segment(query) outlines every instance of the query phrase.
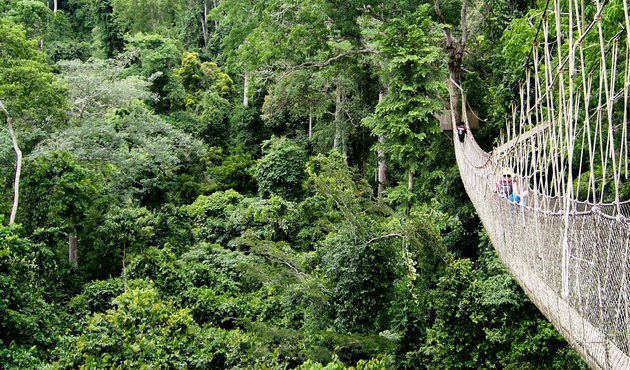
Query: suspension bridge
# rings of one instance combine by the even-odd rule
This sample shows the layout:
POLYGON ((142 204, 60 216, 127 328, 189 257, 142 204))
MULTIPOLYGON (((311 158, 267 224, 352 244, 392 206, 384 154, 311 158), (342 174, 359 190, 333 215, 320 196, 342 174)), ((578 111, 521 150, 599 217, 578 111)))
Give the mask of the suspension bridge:
POLYGON ((513 106, 513 114, 501 142, 489 153, 480 147, 469 129, 463 140, 455 140, 456 157, 464 185, 500 258, 530 298, 593 369, 630 369, 630 197, 628 128, 630 79, 630 21, 628 0, 618 0, 586 2, 582 0, 550 0, 536 20, 538 28, 520 90, 520 103, 513 106), (515 197, 508 197, 501 189, 502 175, 510 175, 510 187, 515 197))

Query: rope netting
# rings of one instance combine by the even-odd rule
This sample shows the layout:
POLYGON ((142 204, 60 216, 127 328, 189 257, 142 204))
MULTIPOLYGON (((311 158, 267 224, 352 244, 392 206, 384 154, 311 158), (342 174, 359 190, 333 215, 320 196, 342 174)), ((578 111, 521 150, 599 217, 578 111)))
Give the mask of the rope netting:
POLYGON ((465 187, 499 256, 532 300, 593 368, 610 369, 630 369, 630 200, 628 123, 630 78, 630 22, 628 0, 597 1, 586 4, 582 0, 552 1, 540 18, 540 40, 535 40, 530 63, 520 90, 520 105, 515 105, 504 142, 489 153, 480 148, 472 135, 466 135, 464 142, 455 141, 457 160, 465 187), (509 197, 500 188, 509 174, 509 197))

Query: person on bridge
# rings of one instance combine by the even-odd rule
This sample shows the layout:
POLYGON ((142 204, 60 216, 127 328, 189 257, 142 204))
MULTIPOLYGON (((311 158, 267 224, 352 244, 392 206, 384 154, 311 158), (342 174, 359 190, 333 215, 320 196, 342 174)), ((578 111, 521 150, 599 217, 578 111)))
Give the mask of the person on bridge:
POLYGON ((521 198, 515 190, 516 185, 513 174, 510 168, 504 167, 501 173, 501 178, 496 185, 496 188, 498 195, 506 199, 511 203, 516 204, 520 204, 521 198))

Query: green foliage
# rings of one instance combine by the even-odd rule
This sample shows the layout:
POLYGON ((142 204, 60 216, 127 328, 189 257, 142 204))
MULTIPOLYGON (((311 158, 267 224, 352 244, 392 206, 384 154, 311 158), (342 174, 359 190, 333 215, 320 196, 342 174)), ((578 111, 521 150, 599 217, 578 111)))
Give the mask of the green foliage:
POLYGON ((351 232, 367 232, 366 226, 361 223, 360 215, 367 210, 374 211, 376 205, 372 202, 371 189, 365 180, 358 178, 357 173, 349 167, 343 155, 334 149, 326 156, 320 154, 312 158, 307 165, 308 178, 307 183, 313 190, 315 195, 324 199, 327 208, 337 211, 338 215, 332 215, 334 222, 343 219, 351 225, 351 232))
MULTIPOLYGON (((207 144, 216 146, 224 144, 228 134, 228 118, 232 107, 229 101, 234 92, 232 79, 213 62, 201 62, 196 53, 184 53, 181 62, 181 67, 174 71, 178 82, 183 88, 183 94, 179 94, 178 99, 181 99, 181 105, 187 109, 186 113, 175 114, 171 117, 178 121, 176 125, 183 128, 197 137, 204 140, 207 144)), ((175 102, 171 105, 175 106, 175 102)))
POLYGON ((439 127, 435 121, 434 114, 444 108, 440 98, 445 93, 443 83, 444 78, 442 74, 444 56, 438 44, 441 36, 435 31, 439 28, 430 20, 428 6, 422 6, 408 19, 395 19, 379 26, 374 42, 380 50, 386 66, 383 81, 385 92, 384 99, 378 103, 373 114, 363 119, 362 123, 371 129, 373 135, 386 137, 385 143, 378 143, 377 148, 384 150, 390 160, 412 172, 420 169, 419 159, 426 155, 421 148, 425 147, 429 137, 439 134, 439 127))
POLYGON ((48 7, 46 3, 40 0, 18 0, 10 2, 12 3, 6 14, 10 20, 22 26, 26 29, 28 38, 36 40, 39 44, 40 49, 46 52, 49 58, 54 61, 65 59, 76 59, 74 58, 86 59, 89 55, 89 44, 84 42, 80 42, 75 36, 69 19, 66 13, 61 10, 54 12, 48 7))
POLYGON ((152 103, 158 113, 165 113, 169 111, 171 107, 175 108, 178 104, 178 90, 181 88, 173 70, 179 65, 181 58, 181 51, 175 40, 156 34, 145 34, 139 33, 126 39, 125 51, 121 56, 122 60, 127 60, 130 65, 125 72, 127 75, 139 75, 151 81, 150 91, 157 96, 157 100, 152 103))
POLYGON ((196 53, 184 53, 181 63, 181 67, 175 72, 188 94, 185 102, 187 107, 193 106, 197 104, 199 100, 199 94, 206 91, 211 90, 215 92, 222 98, 228 98, 234 93, 233 80, 219 68, 215 63, 209 62, 201 62, 196 53))
POLYGON ((90 23, 94 22, 92 31, 94 35, 96 47, 100 52, 104 58, 110 58, 116 55, 122 51, 124 45, 123 32, 120 28, 113 13, 112 4, 111 0, 76 0, 86 11, 89 15, 90 23))
MULTIPOLYGON (((55 15, 42 0, 0 1, 0 97, 12 113, 26 158, 18 219, 24 229, 0 227, 0 365, 17 369, 132 368, 251 369, 586 368, 582 362, 516 286, 489 248, 461 184, 448 137, 439 133, 432 113, 444 107, 444 56, 439 47, 441 35, 428 6, 415 1, 249 0, 74 0, 60 1, 55 15), (388 161, 390 185, 382 202, 375 200, 370 184, 375 160, 372 149, 384 149, 388 161), (67 233, 75 231, 81 247, 79 270, 64 269, 67 233), (406 187, 406 174, 415 174, 413 188, 406 187), (247 107, 238 96, 241 91, 250 97, 247 107), (384 144, 374 147, 376 135, 385 138, 384 144), (114 59, 88 59, 92 55, 114 59)), ((530 44, 535 23, 509 22, 514 16, 531 15, 523 1, 492 0, 469 3, 469 31, 463 87, 483 118, 501 123, 530 44)), ((9 209, 15 152, 5 131, 0 133, 0 209, 9 209)), ((602 14, 602 31, 607 38, 617 32, 616 24, 625 22, 621 0, 611 0, 602 14)), ((451 31, 458 33, 461 1, 439 1, 451 31)), ((492 142, 495 125, 482 126, 481 143, 492 142)), ((561 21, 563 36, 571 30, 561 21)), ((599 50, 586 49, 586 59, 599 50)), ((623 74, 612 90, 621 88, 623 74)))
POLYGON ((341 361, 337 359, 336 361, 330 362, 325 365, 318 363, 314 363, 309 360, 304 363, 296 368, 298 370, 379 370, 385 368, 385 362, 378 359, 362 360, 358 361, 356 367, 352 366, 348 366, 344 365, 341 361))
POLYGON ((127 0, 111 0, 112 13, 116 23, 121 29, 133 35, 140 32, 149 33, 154 33, 165 32, 173 24, 174 18, 174 10, 179 4, 174 1, 160 0, 156 1, 140 0, 133 1, 127 0))
POLYGON ((82 40, 87 39, 91 36, 92 31, 96 24, 97 20, 97 14, 92 12, 91 5, 97 3, 90 0, 68 0, 65 5, 72 28, 77 38, 82 40))
POLYGON ((108 210, 99 215, 98 221, 90 232, 86 232, 84 238, 91 241, 91 248, 83 253, 82 261, 86 266, 86 270, 93 271, 92 279, 104 279, 126 273, 123 269, 124 264, 130 260, 129 256, 138 253, 142 253, 148 246, 153 239, 155 231, 155 219, 153 214, 144 207, 135 207, 128 204, 120 206, 114 204, 110 206, 108 210))
POLYGON ((0 97, 16 124, 29 127, 29 132, 45 129, 49 130, 51 126, 61 123, 65 115, 66 102, 64 98, 62 85, 55 79, 46 61, 44 54, 37 50, 34 42, 27 40, 25 32, 22 28, 13 24, 3 17, 0 21, 0 97))
MULTIPOLYGON (((112 299, 122 294, 124 289, 122 279, 118 278, 114 278, 106 280, 95 280, 85 285, 82 292, 71 299, 68 305, 70 310, 75 316, 84 318, 98 312, 103 313, 114 307, 112 303, 112 299)), ((81 321, 76 324, 81 324, 81 321)))
POLYGON ((229 190, 222 192, 216 192, 209 196, 201 196, 192 204, 186 207, 191 217, 198 222, 203 222, 209 217, 214 217, 222 215, 226 211, 230 210, 235 204, 243 198, 239 193, 233 190, 229 190))
POLYGON ((205 151, 200 142, 167 124, 158 116, 148 111, 146 107, 136 102, 125 109, 109 113, 107 122, 95 117, 82 126, 69 128, 53 136, 37 149, 41 153, 64 150, 86 161, 85 165, 95 167, 106 181, 106 187, 113 198, 122 200, 129 199, 139 201, 145 206, 151 207, 170 200, 177 201, 191 196, 168 191, 172 189, 188 190, 180 185, 178 175, 186 173, 196 176, 199 162, 205 151))
POLYGON ((79 119, 87 118, 91 116, 101 116, 111 110, 130 107, 135 101, 152 100, 152 95, 146 90, 150 84, 144 79, 136 76, 123 78, 123 69, 110 60, 106 61, 92 58, 84 62, 76 60, 58 62, 57 67, 61 73, 62 78, 68 86, 71 109, 74 116, 79 119))
POLYGON ((303 135, 309 131, 307 123, 311 120, 314 127, 318 121, 323 120, 330 101, 327 91, 327 79, 320 74, 309 71, 295 71, 274 84, 273 88, 265 98, 261 111, 263 120, 266 126, 270 127, 271 131, 277 134, 294 132, 303 135))
POLYGON ((17 219, 20 221, 31 226, 31 230, 40 227, 62 227, 70 232, 74 232, 81 227, 83 221, 93 207, 98 207, 98 202, 102 191, 93 172, 82 167, 78 163, 77 159, 67 152, 61 151, 59 152, 52 152, 45 156, 37 156, 27 163, 24 176, 23 199, 24 213, 17 219))
POLYGON ((522 70, 531 52, 532 43, 536 34, 536 28, 529 22, 527 18, 522 18, 513 20, 510 26, 503 35, 503 56, 506 64, 505 67, 509 73, 513 82, 523 77, 522 70))
POLYGON ((256 153, 259 151, 259 146, 262 141, 267 140, 271 136, 269 131, 262 123, 257 107, 245 107, 241 105, 237 105, 233 110, 229 118, 229 130, 230 134, 229 143, 232 147, 241 147, 245 152, 256 153))
POLYGON ((114 308, 102 313, 96 313, 90 317, 79 335, 63 338, 57 349, 58 359, 52 364, 56 369, 130 367, 173 368, 206 369, 211 362, 213 356, 209 352, 210 344, 187 310, 178 309, 169 302, 161 299, 157 291, 145 282, 139 281, 133 287, 113 300, 114 308))
POLYGON ((45 299, 45 288, 48 284, 45 279, 50 277, 49 272, 57 268, 52 252, 46 245, 36 245, 29 240, 20 236, 18 228, 2 226, 3 219, 0 215, 0 291, 2 295, 0 302, 0 362, 5 368, 20 369, 36 368, 40 366, 40 360, 45 357, 45 351, 55 345, 54 336, 62 327, 61 313, 45 299))
POLYGON ((307 158, 305 150, 289 139, 284 137, 280 138, 273 137, 273 138, 263 143, 263 157, 258 161, 253 170, 253 173, 258 185, 260 197, 267 197, 271 195, 278 195, 290 199, 297 199, 302 196, 302 183, 306 177, 305 166, 307 158))
POLYGON ((464 259, 450 261, 438 281, 430 302, 436 318, 432 326, 427 333, 427 342, 423 350, 431 367, 441 369, 492 367, 498 364, 505 368, 522 368, 531 369, 543 367, 556 368, 563 368, 570 365, 585 369, 585 364, 577 361, 571 351, 567 352, 567 344, 555 330, 550 330, 550 323, 542 317, 532 304, 524 300, 523 292, 518 288, 492 251, 486 250, 481 259, 483 269, 477 270, 471 261, 464 259), (517 321, 510 319, 517 314, 522 318, 517 321), (536 336, 531 342, 523 336, 536 336), (537 342, 541 347, 531 346, 537 342))
MULTIPOLYGON (((316 262, 327 292, 327 308, 322 310, 320 322, 325 318, 336 331, 348 331, 364 333, 379 333, 397 342, 405 358, 407 352, 413 352, 414 345, 401 342, 408 335, 415 338, 424 330, 422 321, 428 319, 416 294, 425 290, 437 265, 444 252, 437 233, 426 221, 428 217, 417 211, 408 219, 391 216, 385 208, 377 206, 376 202, 370 199, 370 189, 362 180, 355 181, 350 170, 339 153, 333 151, 328 158, 319 155, 309 165, 309 182, 314 189, 315 196, 307 201, 312 202, 319 198, 326 201, 317 204, 318 222, 323 224, 325 239, 318 244, 316 262)), ((356 361, 356 357, 349 355, 349 359, 356 361)))
POLYGON ((48 32, 52 31, 50 24, 54 16, 52 10, 46 6, 44 2, 36 0, 19 0, 14 1, 8 14, 11 20, 17 24, 25 26, 28 38, 41 40, 47 36, 48 32))
POLYGON ((397 248, 391 243, 358 243, 345 235, 338 235, 334 237, 328 238, 327 242, 331 244, 323 257, 322 264, 322 273, 330 282, 332 290, 331 299, 335 330, 342 332, 377 332, 384 329, 383 325, 385 310, 392 298, 394 282, 401 274, 401 267, 395 261, 400 259, 397 248))
POLYGON ((209 148, 209 155, 211 163, 206 171, 211 182, 209 190, 222 190, 233 189, 245 194, 257 191, 257 185, 250 172, 250 168, 255 164, 251 154, 247 153, 240 147, 232 150, 226 155, 223 149, 216 147, 209 148))

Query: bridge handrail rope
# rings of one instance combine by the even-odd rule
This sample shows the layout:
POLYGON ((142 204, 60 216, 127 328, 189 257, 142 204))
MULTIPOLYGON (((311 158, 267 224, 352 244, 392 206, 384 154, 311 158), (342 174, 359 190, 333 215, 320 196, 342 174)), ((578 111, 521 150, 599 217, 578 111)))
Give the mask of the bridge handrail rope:
MULTIPOLYGON (((512 106, 512 119, 507 122, 506 135, 492 151, 486 152, 479 146, 470 130, 462 143, 454 139, 457 162, 464 185, 500 258, 531 299, 594 369, 630 369, 630 140, 628 132, 630 109, 630 14, 628 0, 595 0, 585 6, 582 0, 549 0, 543 13, 519 90, 520 103, 512 106), (513 203, 498 194, 496 184, 506 166, 513 174, 514 188, 521 198, 513 203), (623 10, 623 19, 612 22, 614 15, 606 10, 610 5, 623 10)), ((462 107, 467 106, 462 89, 462 107)))

